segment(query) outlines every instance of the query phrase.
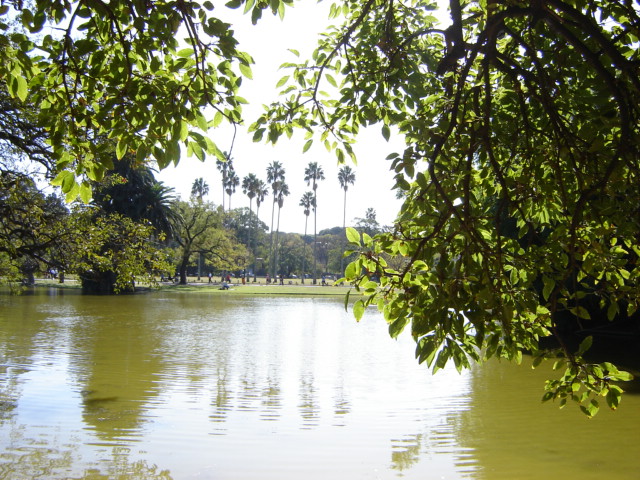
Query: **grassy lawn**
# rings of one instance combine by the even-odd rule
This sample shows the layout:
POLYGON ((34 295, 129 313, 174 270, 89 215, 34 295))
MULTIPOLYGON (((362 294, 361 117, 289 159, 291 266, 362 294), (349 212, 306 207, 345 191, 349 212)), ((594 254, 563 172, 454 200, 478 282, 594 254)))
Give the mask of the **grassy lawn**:
POLYGON ((339 296, 344 296, 350 288, 349 286, 334 286, 330 285, 324 286, 296 283, 281 285, 276 284, 254 283, 250 282, 244 285, 240 283, 231 283, 228 290, 221 290, 219 284, 199 283, 195 282, 184 285, 167 285, 163 284, 159 289, 164 290, 188 291, 212 293, 215 292, 220 294, 229 295, 303 295, 324 296, 328 295, 339 296))
MULTIPOLYGON (((252 279, 244 285, 239 280, 234 278, 230 285, 228 290, 221 290, 219 281, 209 284, 207 277, 202 277, 200 281, 195 277, 189 277, 187 285, 182 285, 166 282, 160 283, 157 289, 153 287, 152 291, 169 291, 214 293, 224 295, 299 295, 322 296, 344 296, 349 290, 350 286, 333 286, 331 282, 324 286, 311 284, 311 280, 307 280, 305 284, 301 284, 300 280, 285 280, 285 285, 273 284, 266 284, 264 277, 254 284, 252 279)), ((55 279, 36 279, 36 286, 40 286, 70 289, 80 289, 80 283, 72 276, 65 278, 65 283, 61 284, 55 279)), ((147 284, 137 284, 144 288, 147 284)))

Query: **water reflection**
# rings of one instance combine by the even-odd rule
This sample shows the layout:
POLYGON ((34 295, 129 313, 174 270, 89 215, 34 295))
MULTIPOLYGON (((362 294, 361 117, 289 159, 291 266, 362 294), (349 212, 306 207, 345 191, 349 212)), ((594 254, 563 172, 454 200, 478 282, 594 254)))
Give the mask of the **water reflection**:
MULTIPOLYGON (((525 456, 540 461, 565 458, 564 447, 548 441, 536 456, 514 436, 530 439, 541 419, 523 414, 520 405, 527 398, 539 398, 522 385, 530 384, 517 372, 493 366, 460 375, 451 370, 432 376, 414 362, 411 339, 391 340, 381 319, 372 313, 358 324, 343 309, 341 300, 233 297, 192 294, 157 294, 114 298, 67 295, 0 298, 0 478, 137 478, 294 479, 455 478, 526 478, 516 473, 525 456)), ((550 410, 535 404, 545 418, 550 410)), ((539 472, 541 466, 529 464, 526 469, 539 472)))

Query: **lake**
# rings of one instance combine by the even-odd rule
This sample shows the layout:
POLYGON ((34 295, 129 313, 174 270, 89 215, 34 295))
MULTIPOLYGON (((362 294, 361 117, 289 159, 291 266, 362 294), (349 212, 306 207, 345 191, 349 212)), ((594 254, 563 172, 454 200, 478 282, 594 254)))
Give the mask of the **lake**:
POLYGON ((627 393, 617 413, 604 410, 589 421, 572 404, 560 411, 555 404, 541 404, 544 380, 554 374, 547 363, 537 369, 495 361, 460 374, 453 368, 433 374, 415 362, 411 337, 389 338, 383 318, 373 310, 358 324, 339 298, 231 296, 207 293, 158 292, 116 297, 82 296, 71 290, 43 289, 30 296, 0 295, 0 479, 215 479, 219 480, 268 479, 487 479, 637 479, 640 448, 640 396, 627 393))

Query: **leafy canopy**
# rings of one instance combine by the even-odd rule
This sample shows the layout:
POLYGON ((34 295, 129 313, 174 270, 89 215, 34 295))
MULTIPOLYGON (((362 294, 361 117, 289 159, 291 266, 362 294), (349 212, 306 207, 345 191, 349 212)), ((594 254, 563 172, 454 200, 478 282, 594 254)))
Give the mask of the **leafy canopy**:
MULTIPOLYGON (((206 134, 209 129, 225 122, 234 125, 240 124, 243 100, 238 91, 243 77, 251 78, 252 57, 239 50, 230 25, 213 14, 213 2, 152 0, 102 1, 35 0, 31 2, 10 0, 0 5, 0 75, 12 97, 38 105, 38 123, 46 129, 56 160, 57 175, 53 183, 60 186, 70 201, 80 195, 85 202, 92 196, 89 180, 100 180, 111 164, 108 138, 115 142, 118 160, 131 151, 140 163, 151 157, 161 168, 179 162, 181 149, 203 161, 208 154, 224 160, 224 154, 206 134)), ((255 23, 266 7, 283 16, 286 1, 277 1, 270 4, 249 2, 246 7, 255 23)), ((237 7, 241 2, 231 2, 230 6, 237 7)))
POLYGON ((385 139, 396 131, 406 139, 406 150, 388 156, 404 201, 393 232, 372 237, 351 230, 347 236, 361 257, 347 267, 346 278, 365 294, 353 310, 359 318, 368 304, 375 304, 384 314, 393 337, 408 327, 417 342, 416 357, 437 370, 452 360, 459 369, 482 359, 495 356, 520 361, 523 351, 539 352, 539 338, 555 334, 560 344, 558 367, 567 366, 561 379, 549 381, 544 399, 576 400, 587 415, 594 415, 599 407, 597 396, 602 395, 611 409, 618 406, 621 390, 614 382, 631 378, 609 363, 591 364, 582 357, 592 342, 589 336, 575 349, 565 342, 561 329, 587 329, 598 318, 624 320, 637 313, 640 299, 638 258, 640 233, 639 128, 640 65, 637 48, 640 18, 636 2, 595 0, 489 1, 449 1, 450 24, 446 29, 437 23, 432 0, 336 2, 330 12, 343 23, 323 35, 311 60, 282 66, 289 72, 280 82, 283 98, 253 124, 254 138, 273 142, 299 128, 307 132, 308 142, 321 141, 342 161, 353 155, 351 146, 360 129, 376 125, 385 139), (388 266, 387 255, 405 257, 400 269, 388 266))

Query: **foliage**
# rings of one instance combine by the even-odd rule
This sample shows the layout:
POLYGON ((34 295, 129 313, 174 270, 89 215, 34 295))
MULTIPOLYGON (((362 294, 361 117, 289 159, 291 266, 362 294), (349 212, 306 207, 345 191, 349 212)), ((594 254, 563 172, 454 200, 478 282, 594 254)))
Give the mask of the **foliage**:
POLYGON ((137 165, 132 155, 126 155, 122 159, 113 161, 114 168, 99 182, 94 183, 92 204, 98 206, 101 211, 108 214, 115 213, 125 216, 136 222, 149 223, 153 226, 155 234, 164 234, 168 236, 172 235, 172 223, 176 214, 172 209, 172 203, 174 199, 173 190, 155 179, 153 172, 150 168, 144 165, 137 165))
POLYGON ((575 400, 589 416, 596 413, 600 395, 611 409, 618 407, 621 389, 616 382, 630 377, 608 363, 592 364, 583 357, 591 344, 587 335, 577 349, 568 344, 562 330, 581 330, 586 334, 599 317, 623 322, 637 315, 640 298, 639 280, 640 200, 639 162, 640 68, 637 46, 640 21, 636 3, 621 0, 477 1, 449 1, 451 24, 445 29, 436 22, 434 0, 370 0, 333 4, 331 14, 343 22, 324 35, 311 59, 286 66, 290 73, 279 82, 284 96, 253 125, 254 137, 272 142, 299 127, 307 132, 307 146, 318 139, 335 152, 339 162, 353 155, 351 145, 361 128, 377 125, 385 139, 396 131, 406 139, 406 150, 388 156, 405 200, 394 229, 375 238, 349 230, 346 234, 360 257, 347 267, 345 277, 366 295, 355 304, 354 312, 359 318, 368 304, 378 304, 394 337, 408 326, 416 341, 416 358, 438 370, 451 360, 459 370, 481 359, 496 356, 518 361, 526 350, 541 356, 539 338, 556 336, 563 376, 548 383, 544 399, 575 400), (407 260, 399 270, 389 267, 384 255, 402 256, 407 260))
POLYGON ((201 177, 195 179, 192 185, 191 193, 191 197, 192 197, 199 201, 202 201, 203 197, 209 193, 209 186, 205 180, 201 177))
POLYGON ((308 265, 311 260, 311 254, 300 235, 291 233, 284 233, 280 235, 278 256, 279 260, 279 273, 283 273, 285 277, 289 277, 293 274, 300 275, 303 271, 304 265, 308 265))
MULTIPOLYGON (((39 190, 32 179, 21 173, 12 171, 0 171, 0 228, 0 277, 5 281, 14 282, 23 278, 27 273, 23 266, 38 264, 48 267, 60 268, 59 259, 53 253, 67 242, 69 237, 65 222, 67 211, 60 200, 53 195, 46 195, 39 190)), ((29 267, 29 275, 33 274, 33 269, 29 267)))
POLYGON ((260 248, 268 246, 268 240, 266 233, 268 229, 267 225, 256 217, 255 213, 246 208, 237 208, 225 213, 223 226, 231 231, 238 242, 246 246, 249 251, 255 247, 260 248))
POLYGON ((169 268, 165 253, 150 240, 154 233, 153 227, 136 222, 130 218, 116 213, 108 214, 98 214, 84 207, 77 207, 73 213, 68 217, 70 229, 74 234, 75 244, 71 244, 66 254, 67 271, 77 273, 82 282, 83 290, 88 293, 97 293, 108 294, 133 291, 136 281, 143 281, 150 284, 155 284, 155 275, 169 268))
POLYGON ((368 208, 365 213, 365 215, 363 218, 357 217, 354 219, 355 221, 354 225, 356 229, 371 236, 373 236, 384 231, 384 228, 380 226, 379 222, 377 220, 377 214, 374 208, 368 208))
POLYGON ((175 221, 174 232, 174 240, 177 245, 175 249, 176 262, 181 284, 186 284, 187 280, 186 269, 198 254, 202 254, 207 264, 215 270, 235 270, 244 268, 249 258, 249 254, 243 245, 237 242, 230 230, 224 228, 223 221, 224 213, 213 206, 213 204, 193 199, 189 202, 177 201, 174 207, 178 213, 175 221))
MULTIPOLYGON (((224 123, 235 125, 240 122, 244 99, 237 93, 243 77, 251 78, 251 57, 238 49, 231 26, 220 19, 211 2, 172 1, 78 2, 39 0, 24 2, 15 0, 4 2, 0 8, 0 76, 12 97, 38 105, 38 125, 48 131, 57 171, 55 183, 61 186, 70 201, 80 195, 86 202, 90 197, 90 181, 100 180, 111 164, 110 156, 105 154, 105 142, 95 140, 103 136, 115 140, 117 159, 131 151, 140 164, 151 156, 161 168, 180 160, 180 148, 202 160, 208 155, 224 160, 220 147, 204 134, 208 129, 224 123), (21 21, 21 29, 12 25, 12 19, 21 21)), ((287 0, 246 5, 255 23, 265 8, 283 16, 287 0)), ((241 3, 233 1, 228 6, 237 7, 241 3)))

